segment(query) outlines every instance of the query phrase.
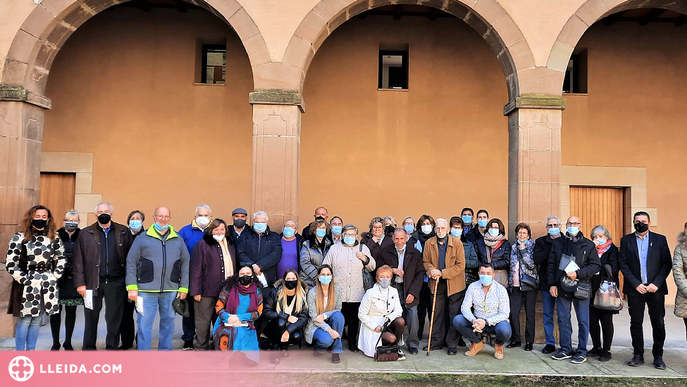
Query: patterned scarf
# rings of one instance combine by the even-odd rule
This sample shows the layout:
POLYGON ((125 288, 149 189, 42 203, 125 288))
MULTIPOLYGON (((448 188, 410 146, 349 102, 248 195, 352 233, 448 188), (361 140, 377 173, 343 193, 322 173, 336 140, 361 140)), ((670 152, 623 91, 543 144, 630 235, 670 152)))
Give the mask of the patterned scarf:
MULTIPOLYGON (((250 301, 248 309, 249 314, 258 312, 258 306, 259 302, 257 292, 258 288, 255 282, 246 288, 238 283, 231 289, 226 303, 225 310, 231 314, 236 314, 240 302, 239 295, 250 295, 250 301)), ((248 323, 251 329, 255 329, 252 322, 248 323)))
POLYGON ((609 239, 604 244, 596 246, 598 256, 601 257, 610 247, 612 243, 613 242, 609 239))

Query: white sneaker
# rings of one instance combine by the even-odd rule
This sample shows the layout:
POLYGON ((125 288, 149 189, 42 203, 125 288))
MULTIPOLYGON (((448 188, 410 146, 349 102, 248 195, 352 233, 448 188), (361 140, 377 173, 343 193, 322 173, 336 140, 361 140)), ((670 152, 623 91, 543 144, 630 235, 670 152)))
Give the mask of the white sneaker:
POLYGON ((399 349, 398 353, 398 357, 397 361, 404 361, 406 360, 406 356, 405 355, 401 349, 399 349))

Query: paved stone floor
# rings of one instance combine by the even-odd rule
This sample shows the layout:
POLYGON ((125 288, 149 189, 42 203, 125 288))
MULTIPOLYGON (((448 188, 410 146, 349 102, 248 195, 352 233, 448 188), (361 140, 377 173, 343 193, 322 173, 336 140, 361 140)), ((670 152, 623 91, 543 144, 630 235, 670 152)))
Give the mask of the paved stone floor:
MULTIPOLYGON (((664 359, 668 367, 665 371, 655 370, 651 364, 651 333, 647 315, 645 320, 646 356, 647 365, 635 368, 625 365, 632 356, 629 333, 629 317, 626 310, 615 316, 614 323, 616 330, 612 349, 613 359, 603 363, 591 358, 584 364, 578 365, 572 364, 568 361, 556 361, 540 352, 544 344, 535 344, 534 352, 526 352, 521 348, 505 349, 505 359, 500 361, 493 358, 493 348, 487 345, 483 351, 474 358, 469 358, 463 355, 463 349, 455 356, 449 356, 443 351, 432 351, 429 357, 422 353, 415 355, 407 354, 408 361, 378 363, 360 353, 352 353, 345 350, 338 365, 332 364, 327 356, 317 359, 312 358, 310 349, 304 348, 300 350, 291 351, 291 357, 282 360, 281 364, 275 365, 268 361, 268 353, 261 352, 263 361, 254 369, 259 372, 344 372, 363 373, 367 372, 400 373, 435 373, 525 375, 581 376, 668 377, 666 378, 687 377, 687 348, 684 321, 672 315, 672 307, 667 307, 666 325, 668 336, 666 341, 664 359)), ((38 345, 38 350, 48 350, 52 342, 49 326, 41 327, 38 345)), ((81 338, 83 331, 83 316, 80 309, 73 344, 75 348, 81 348, 81 338)), ((177 316, 174 348, 181 348, 181 318, 177 316)), ((0 338, 0 350, 14 350, 14 338, 0 338)), ((103 312, 99 329, 99 348, 104 348, 105 325, 103 312)), ((576 343, 577 332, 573 333, 573 342, 576 343)), ((154 335, 153 344, 158 339, 154 335)))

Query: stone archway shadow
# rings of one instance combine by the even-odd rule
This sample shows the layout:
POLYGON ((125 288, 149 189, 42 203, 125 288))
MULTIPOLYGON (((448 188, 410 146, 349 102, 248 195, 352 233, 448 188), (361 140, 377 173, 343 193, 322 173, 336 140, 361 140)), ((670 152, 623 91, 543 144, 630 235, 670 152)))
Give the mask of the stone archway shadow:
MULTIPOLYGON (((519 73, 535 67, 534 59, 529 46, 522 33, 510 16, 495 0, 467 1, 463 0, 321 0, 304 18, 295 32, 285 52, 280 73, 286 74, 283 78, 294 82, 282 86, 286 89, 302 91, 308 68, 318 49, 333 31, 348 20, 365 11, 383 6, 400 4, 429 6, 453 15, 470 25, 485 40, 497 57, 506 77, 509 99, 513 100, 520 94, 519 73)), ((271 76, 275 69, 269 69, 277 64, 269 63, 255 67, 256 75, 256 86, 273 84, 271 76)))
MULTIPOLYGON (((131 0, 73 0, 69 1, 51 0, 43 0, 28 16, 15 36, 9 50, 0 82, 6 87, 13 88, 11 99, 25 101, 44 108, 50 108, 50 100, 44 96, 50 69, 54 59, 64 44, 74 31, 93 16, 112 6, 130 1, 131 0)), ((188 2, 202 7, 226 22, 239 36, 253 68, 271 60, 263 37, 255 22, 237 0, 188 0, 188 2)))

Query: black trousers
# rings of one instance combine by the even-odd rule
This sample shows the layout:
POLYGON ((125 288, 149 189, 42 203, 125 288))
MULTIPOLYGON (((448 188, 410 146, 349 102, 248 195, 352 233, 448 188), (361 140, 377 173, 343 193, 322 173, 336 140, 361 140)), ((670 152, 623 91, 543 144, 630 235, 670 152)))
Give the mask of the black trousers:
POLYGON ((457 348, 460 336, 451 323, 447 326, 447 321, 452 321, 454 317, 460 313, 460 309, 462 305, 465 294, 465 289, 448 297, 447 283, 445 279, 439 279, 439 283, 437 289, 436 303, 434 313, 434 325, 431 334, 431 347, 441 347, 445 343, 448 348, 457 348), (445 304, 448 304, 448 320, 446 318, 447 309, 445 304))
POLYGON ((593 307, 590 307, 590 323, 589 330, 593 345, 594 348, 601 348, 607 351, 610 351, 614 334, 613 313, 608 311, 599 310, 593 307), (601 337, 603 333, 603 345, 601 337))
POLYGON ((358 313, 360 305, 360 302, 355 303, 347 302, 342 302, 342 308, 341 313, 343 314, 345 321, 345 325, 347 325, 347 337, 349 349, 357 348, 357 341, 360 322, 358 317, 358 313))
POLYGON ((431 317, 432 311, 432 295, 427 282, 423 282, 420 294, 418 307, 417 308, 419 325, 418 323, 418 335, 419 339, 422 339, 424 331, 425 324, 425 320, 431 317))
POLYGON ((280 318, 276 318, 269 321, 265 327, 263 331, 264 335, 268 338, 272 346, 277 346, 281 349, 286 349, 289 344, 299 344, 301 340, 302 336, 300 330, 295 331, 289 336, 289 340, 286 344, 281 342, 281 338, 289 324, 286 320, 280 318))
POLYGON ((644 355, 644 349, 643 322, 645 306, 648 306, 648 312, 652 327, 653 337, 653 344, 652 353, 654 357, 663 357, 663 347, 666 335, 664 319, 665 315, 665 298, 664 294, 650 293, 638 294, 628 295, 628 304, 630 319, 630 332, 635 355, 644 355))
POLYGON ((535 333, 535 307, 538 290, 526 291, 521 291, 521 287, 513 287, 510 296, 510 323, 512 332, 511 341, 514 342, 522 342, 521 338, 520 317, 520 311, 524 303, 526 319, 525 336, 526 343, 534 343, 535 333))
POLYGON ((193 342, 196 333, 195 330, 195 320, 194 305, 192 301, 187 303, 189 311, 189 317, 182 317, 182 334, 181 339, 185 342, 193 342))
POLYGON ((128 300, 124 303, 124 308, 122 316, 122 321, 120 327, 120 332, 121 344, 123 348, 128 349, 133 347, 135 336, 134 314, 135 310, 135 303, 128 300))
POLYGON ((105 320, 107 328, 106 343, 106 349, 110 350, 114 350, 118 349, 121 322, 125 304, 128 296, 125 286, 125 276, 115 279, 106 279, 101 277, 100 282, 100 287, 94 291, 93 298, 93 310, 84 307, 85 323, 83 345, 82 350, 96 350, 98 323, 104 300, 106 308, 105 313, 105 320))

